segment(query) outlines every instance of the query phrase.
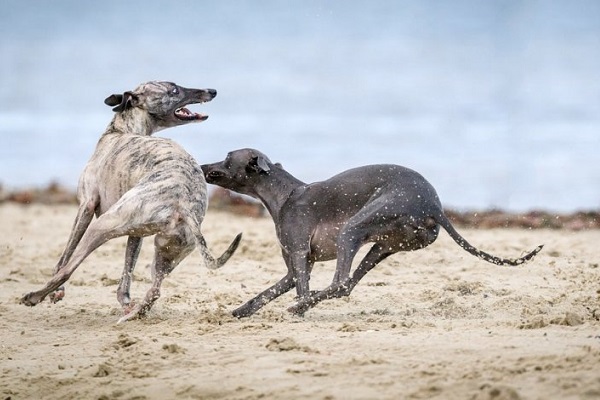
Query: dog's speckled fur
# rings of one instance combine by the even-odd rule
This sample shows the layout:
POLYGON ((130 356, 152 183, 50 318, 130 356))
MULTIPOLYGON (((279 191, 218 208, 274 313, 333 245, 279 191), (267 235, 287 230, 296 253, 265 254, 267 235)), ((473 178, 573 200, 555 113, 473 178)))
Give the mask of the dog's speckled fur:
POLYGON ((213 89, 187 89, 168 82, 148 82, 129 92, 108 97, 104 103, 113 107, 116 114, 97 144, 95 151, 80 177, 78 192, 79 210, 67 245, 55 268, 55 275, 41 290, 27 294, 22 299, 22 303, 33 307, 50 294, 53 301, 59 301, 64 295, 63 285, 86 257, 106 241, 121 236, 128 236, 124 270, 117 292, 117 297, 125 312, 120 322, 145 314, 159 296, 162 281, 196 246, 201 251, 209 268, 220 268, 235 251, 240 239, 239 234, 223 255, 216 260, 210 255, 200 229, 207 205, 206 183, 200 166, 183 148, 171 140, 151 136, 154 132, 171 127, 206 120, 206 116, 189 112, 184 106, 209 101, 217 95, 213 89), (155 254, 152 266, 153 284, 143 300, 135 305, 131 302, 129 292, 132 275, 143 238, 155 234, 155 254))
POLYGON ((261 200, 272 216, 288 272, 281 280, 234 311, 234 316, 243 317, 251 315, 266 304, 295 286, 300 301, 288 311, 301 314, 321 301, 335 297, 348 296, 356 285, 375 265, 396 252, 419 250, 436 241, 440 226, 466 251, 486 261, 500 265, 519 265, 535 256, 542 246, 517 259, 500 258, 479 250, 471 245, 454 229, 442 210, 442 206, 434 188, 418 172, 396 165, 371 165, 351 169, 324 181, 306 184, 291 175, 278 164, 273 164, 265 154, 253 149, 231 151, 223 161, 202 166, 208 182, 261 200), (337 259, 336 271, 331 286, 321 291, 312 293, 309 289, 309 278, 314 262, 337 259), (350 277, 353 259, 361 246, 370 242, 374 244, 350 277))

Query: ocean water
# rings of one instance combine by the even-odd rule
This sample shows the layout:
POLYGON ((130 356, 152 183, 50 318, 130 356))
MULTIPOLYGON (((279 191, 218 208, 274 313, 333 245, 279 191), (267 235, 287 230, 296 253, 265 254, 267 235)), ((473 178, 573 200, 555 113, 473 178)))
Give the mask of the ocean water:
POLYGON ((73 188, 101 133, 112 117, 112 111, 102 103, 106 96, 128 90, 147 80, 170 80, 189 87, 211 87, 219 90, 214 102, 190 108, 210 115, 206 122, 157 133, 183 144, 201 163, 222 160, 228 151, 244 147, 258 148, 304 181, 317 181, 354 166, 376 163, 396 163, 416 169, 432 182, 445 205, 461 209, 499 208, 516 211, 542 209, 562 212, 600 208, 600 1, 550 1, 391 1, 155 1, 51 1, 3 0, 0 4, 0 183, 12 189, 57 182, 73 188))

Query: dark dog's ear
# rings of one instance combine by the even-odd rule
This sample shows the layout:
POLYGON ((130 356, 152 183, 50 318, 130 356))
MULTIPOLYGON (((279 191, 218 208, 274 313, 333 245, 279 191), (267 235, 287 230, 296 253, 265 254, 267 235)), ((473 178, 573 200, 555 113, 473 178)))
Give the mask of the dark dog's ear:
POLYGON ((131 92, 127 91, 123 95, 117 94, 113 94, 104 100, 105 104, 111 106, 117 106, 113 108, 113 112, 121 112, 132 106, 134 106, 137 100, 137 96, 131 92))
POLYGON ((250 161, 245 169, 249 172, 267 173, 270 169, 270 168, 267 161, 264 157, 260 156, 255 156, 250 159, 250 161))

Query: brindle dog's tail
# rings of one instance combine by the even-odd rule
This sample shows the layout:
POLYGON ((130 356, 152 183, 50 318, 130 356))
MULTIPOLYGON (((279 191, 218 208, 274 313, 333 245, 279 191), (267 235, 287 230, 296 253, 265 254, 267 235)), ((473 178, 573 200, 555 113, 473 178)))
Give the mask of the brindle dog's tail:
POLYGON ((500 258, 479 250, 470 244, 457 232, 443 212, 440 212, 437 216, 433 217, 436 222, 445 229, 454 241, 465 250, 471 254, 488 262, 499 265, 505 265, 516 266, 522 264, 531 259, 543 249, 543 245, 538 246, 534 250, 519 258, 513 259, 508 259, 500 258))
POLYGON ((198 248, 202 254, 206 264, 206 267, 210 269, 217 269, 223 266, 229 259, 234 253, 238 247, 242 237, 242 233, 239 233, 234 239, 225 252, 221 256, 216 259, 214 258, 208 249, 206 242, 202 235, 197 235, 198 248))

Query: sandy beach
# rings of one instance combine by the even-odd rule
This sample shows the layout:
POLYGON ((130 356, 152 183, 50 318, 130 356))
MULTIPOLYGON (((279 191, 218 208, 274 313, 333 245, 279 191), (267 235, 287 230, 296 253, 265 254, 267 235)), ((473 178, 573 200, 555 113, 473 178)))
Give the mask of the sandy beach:
MULTIPOLYGON (((213 254, 220 254, 239 231, 245 232, 241 247, 224 268, 213 272, 204 268, 199 252, 192 253, 165 281, 160 299, 146 318, 116 325, 121 313, 115 294, 123 263, 125 238, 113 240, 100 248, 81 265, 67 285, 65 300, 57 304, 43 303, 32 309, 19 304, 20 295, 40 287, 49 278, 68 237, 77 210, 75 205, 22 205, 7 202, 0 205, 0 329, 0 393, 3 399, 397 399, 600 399, 600 230, 459 229, 473 245, 496 255, 512 258, 543 243, 546 248, 531 262, 519 267, 500 267, 479 260, 460 249, 445 232, 427 249, 390 257, 366 276, 349 298, 323 302, 300 319, 285 312, 294 301, 293 293, 286 294, 249 318, 237 320, 229 312, 283 276, 285 271, 270 217, 251 218, 213 210, 209 212, 202 228, 213 254)), ((152 239, 146 239, 132 285, 132 297, 140 298, 149 286, 152 239)), ((311 282, 313 288, 324 288, 333 276, 333 262, 316 264, 311 282)))

